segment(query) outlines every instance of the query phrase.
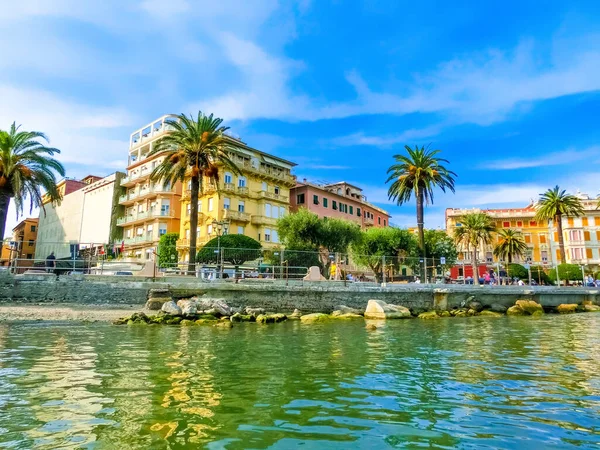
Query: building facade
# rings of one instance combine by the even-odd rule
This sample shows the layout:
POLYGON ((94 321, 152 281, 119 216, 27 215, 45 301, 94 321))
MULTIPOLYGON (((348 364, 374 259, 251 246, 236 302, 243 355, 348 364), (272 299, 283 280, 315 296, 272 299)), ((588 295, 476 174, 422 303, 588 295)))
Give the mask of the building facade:
POLYGON ((43 260, 53 251, 57 259, 71 257, 82 248, 99 247, 115 242, 120 242, 122 236, 116 226, 117 216, 122 215, 118 203, 118 199, 121 192, 120 181, 126 175, 120 171, 103 178, 89 175, 81 180, 67 179, 60 181, 57 186, 62 197, 61 203, 52 203, 47 196, 43 196, 43 207, 40 211, 35 259, 43 260))
POLYGON ((182 190, 179 182, 174 185, 163 186, 163 183, 150 180, 150 175, 156 166, 160 164, 164 158, 160 155, 148 156, 157 141, 171 130, 167 121, 176 117, 172 115, 165 115, 131 134, 130 141, 127 175, 121 182, 126 191, 119 199, 119 204, 124 207, 124 213, 117 221, 117 225, 123 229, 123 240, 126 256, 149 261, 156 250, 160 236, 168 232, 180 232, 181 196, 182 190))
POLYGON ((345 182, 322 185, 311 183, 304 178, 303 182, 298 182, 292 189, 290 195, 290 210, 295 213, 300 208, 304 208, 316 214, 321 218, 336 218, 348 220, 356 223, 364 229, 371 227, 388 227, 390 216, 388 212, 374 205, 368 203, 360 188, 345 182))
POLYGON ((11 242, 9 244, 9 260, 7 265, 13 267, 14 273, 21 273, 34 265, 35 248, 37 243, 38 225, 39 218, 27 218, 23 220, 12 230, 13 234, 11 242))
MULTIPOLYGON (((236 149, 228 151, 230 158, 238 168, 241 174, 235 174, 218 164, 218 177, 220 185, 205 183, 199 196, 198 211, 197 244, 198 248, 218 235, 215 222, 224 222, 227 234, 243 234, 257 240, 266 248, 277 246, 279 242, 276 220, 289 212, 290 189, 295 185, 295 178, 290 171, 296 164, 250 147, 238 139, 228 136, 228 139, 235 140, 236 149)), ((185 189, 181 204, 181 215, 180 238, 177 244, 181 260, 189 261, 190 217, 191 208, 190 197, 190 183, 187 179, 184 183, 185 189)))

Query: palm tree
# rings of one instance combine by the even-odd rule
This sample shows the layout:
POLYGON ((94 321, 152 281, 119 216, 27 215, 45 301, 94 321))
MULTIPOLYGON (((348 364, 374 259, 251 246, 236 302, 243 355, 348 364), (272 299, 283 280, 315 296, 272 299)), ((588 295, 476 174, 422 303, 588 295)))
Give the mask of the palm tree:
POLYGON ((460 220, 461 226, 457 226, 454 230, 454 238, 456 243, 464 246, 468 251, 472 251, 472 256, 471 260, 473 271, 474 284, 479 285, 479 279, 477 265, 477 251, 480 244, 490 244, 492 240, 492 235, 496 230, 494 222, 486 213, 470 213, 462 216, 460 220))
POLYGON ((512 263, 513 256, 523 258, 528 250, 528 247, 521 232, 513 229, 503 229, 498 232, 499 240, 495 247, 493 252, 496 257, 503 260, 507 260, 508 264, 512 263))
POLYGON ((556 225, 557 229, 561 264, 565 264, 566 260, 564 246, 564 240, 562 226, 562 216, 569 216, 576 217, 584 214, 583 206, 579 198, 571 194, 567 194, 565 190, 560 190, 558 185, 553 189, 549 189, 541 195, 536 207, 536 212, 535 219, 539 221, 544 221, 553 220, 556 225))
POLYGON ((408 155, 394 155, 395 162, 387 171, 389 176, 385 183, 392 182, 388 190, 388 198, 395 201, 400 205, 409 201, 414 193, 416 199, 417 215, 417 222, 419 237, 419 244, 422 256, 426 262, 424 230, 424 203, 433 204, 433 188, 438 187, 445 193, 447 188, 454 193, 454 187, 456 174, 445 167, 443 163, 450 164, 446 159, 438 158, 439 150, 432 150, 428 148, 415 146, 415 149, 405 144, 405 149, 408 155))
POLYGON ((241 172, 228 155, 228 151, 243 146, 224 134, 230 127, 220 126, 224 120, 198 112, 197 120, 182 113, 168 123, 172 131, 157 141, 148 157, 158 154, 164 155, 162 162, 152 171, 150 178, 154 181, 161 181, 165 186, 172 185, 189 177, 191 182, 190 200, 191 204, 190 213, 190 236, 188 272, 195 275, 195 268, 198 215, 198 203, 199 193, 205 180, 217 184, 219 179, 218 169, 217 165, 221 164, 236 174, 241 172))
POLYGON ((42 196, 43 190, 51 201, 59 201, 61 196, 56 186, 57 182, 55 172, 62 176, 66 173, 62 164, 52 157, 55 154, 59 154, 60 150, 46 146, 38 140, 50 141, 43 133, 35 131, 19 131, 20 127, 13 123, 8 131, 0 130, 0 241, 4 236, 8 209, 11 197, 14 201, 18 214, 22 214, 25 201, 29 198, 30 212, 36 207, 43 207, 42 196))

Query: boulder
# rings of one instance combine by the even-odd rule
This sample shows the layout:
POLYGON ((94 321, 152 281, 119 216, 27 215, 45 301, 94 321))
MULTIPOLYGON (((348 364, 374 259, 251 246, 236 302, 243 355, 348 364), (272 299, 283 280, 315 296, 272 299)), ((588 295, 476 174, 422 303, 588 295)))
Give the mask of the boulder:
POLYGON ((260 308, 246 307, 246 314, 256 316, 263 314, 263 315, 266 313, 265 310, 266 309, 260 308))
POLYGON ((479 313, 480 316, 491 317, 503 317, 503 314, 501 313, 490 310, 484 310, 479 313))
POLYGON ((483 310, 483 305, 478 301, 470 301, 467 305, 469 309, 471 309, 475 311, 476 312, 481 312, 479 311, 483 310))
POLYGON ((577 312, 578 308, 578 304, 561 304, 556 307, 557 312, 560 314, 569 314, 577 312))
POLYGON ((399 305, 389 304, 381 300, 369 300, 364 315, 365 319, 400 319, 412 317, 409 309, 399 305))
POLYGON ((229 329, 233 327, 233 323, 231 321, 227 320, 228 321, 220 321, 216 323, 215 324, 214 326, 218 328, 227 329, 229 329))
POLYGON ((301 311, 297 309, 294 309, 293 313, 287 318, 292 319, 300 319, 300 318, 302 315, 301 311))
POLYGON ((505 306, 497 303, 493 304, 492 304, 490 308, 490 311, 503 314, 506 313, 507 309, 509 309, 505 306))
POLYGON ((455 314, 454 313, 454 317, 467 317, 467 310, 461 309, 462 310, 457 310, 455 314))
POLYGON ((587 304, 583 306, 583 310, 586 312, 600 312, 600 306, 589 304, 587 304))
POLYGON ((515 305, 518 306, 529 315, 534 315, 534 313, 540 314, 544 313, 542 306, 538 303, 532 300, 517 300, 515 305))
POLYGON ((145 308, 149 310, 160 310, 165 302, 171 301, 171 299, 169 298, 149 298, 145 304, 145 308))
POLYGON ((334 307, 334 312, 338 311, 342 314, 354 314, 363 315, 362 311, 359 310, 355 308, 349 307, 345 305, 338 305, 334 307))
POLYGON ((218 323, 218 320, 214 319, 208 319, 202 318, 204 319, 199 319, 195 321, 195 324, 198 325, 212 325, 218 323))
POLYGON ((271 314, 267 315, 265 314, 261 314, 256 317, 256 322, 260 324, 277 323, 287 320, 287 316, 284 314, 271 314))
POLYGON ((474 316, 478 314, 476 310, 470 308, 470 309, 467 310, 466 313, 467 316, 470 317, 474 316))
POLYGON ((331 318, 328 314, 318 313, 311 313, 313 314, 302 315, 300 319, 302 323, 314 323, 325 322, 331 320, 331 318))
POLYGON ((528 314, 518 305, 514 305, 507 309, 507 310, 506 314, 510 316, 523 316, 528 314))
POLYGON ((206 313, 214 314, 217 313, 221 316, 229 316, 233 313, 231 309, 223 299, 203 298, 196 300, 198 310, 202 310, 206 313))
POLYGON ((170 315, 180 315, 182 314, 182 310, 175 302, 171 300, 163 304, 161 310, 170 315))
POLYGON ((365 318, 361 315, 359 314, 347 313, 343 313, 345 314, 336 314, 338 315, 332 314, 331 316, 332 318, 339 319, 361 319, 365 318))
POLYGON ((178 300, 177 304, 181 309, 182 310, 182 314, 187 315, 193 315, 197 314, 197 305, 195 301, 193 300, 178 300))
POLYGON ((230 317, 230 321, 233 322, 242 322, 242 315, 239 313, 235 313, 230 317))
POLYGON ((195 322, 191 320, 185 319, 180 322, 181 327, 182 326, 191 326, 195 324, 195 322))
POLYGON ((136 312, 131 315, 129 319, 135 322, 140 322, 149 323, 151 320, 145 313, 141 312, 136 312))
POLYGON ((451 316, 450 312, 446 310, 441 310, 443 311, 439 311, 438 314, 441 317, 451 317, 451 316))
POLYGON ((436 319, 440 318, 436 311, 430 311, 419 314, 418 317, 420 319, 436 319))

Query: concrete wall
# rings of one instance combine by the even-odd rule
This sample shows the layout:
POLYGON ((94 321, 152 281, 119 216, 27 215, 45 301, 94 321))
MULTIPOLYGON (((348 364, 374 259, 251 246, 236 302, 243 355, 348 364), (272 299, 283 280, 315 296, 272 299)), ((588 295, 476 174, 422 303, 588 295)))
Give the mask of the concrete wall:
POLYGON ((600 293, 598 289, 570 288, 529 288, 513 287, 501 288, 454 286, 446 288, 399 286, 383 288, 365 283, 345 286, 328 282, 305 284, 293 283, 288 286, 283 283, 236 283, 216 284, 193 279, 163 278, 155 282, 150 278, 89 275, 64 276, 57 280, 54 276, 43 274, 14 276, 3 272, 0 276, 0 303, 45 303, 120 304, 133 304, 143 306, 151 288, 169 288, 175 298, 183 298, 195 295, 221 298, 232 306, 245 306, 262 307, 274 311, 290 311, 297 308, 305 312, 330 311, 337 305, 341 304, 364 309, 369 299, 378 299, 416 309, 451 309, 471 300, 478 300, 484 305, 501 304, 508 307, 519 299, 532 299, 549 308, 564 303, 580 303, 587 300, 596 303, 600 293))

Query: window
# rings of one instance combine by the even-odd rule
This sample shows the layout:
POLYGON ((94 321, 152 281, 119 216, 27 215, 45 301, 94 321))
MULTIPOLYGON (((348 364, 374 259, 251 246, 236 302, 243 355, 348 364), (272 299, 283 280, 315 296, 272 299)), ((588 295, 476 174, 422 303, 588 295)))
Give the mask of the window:
POLYGON ((213 198, 209 198, 208 201, 208 210, 209 212, 213 211, 213 198))
POLYGON ((333 210, 337 210, 337 203, 334 199, 334 201, 332 201, 332 208, 333 210))
POLYGON ((190 231, 191 230, 187 229, 185 231, 185 238, 189 240, 190 238, 190 231))
POLYGON ((525 236, 524 234, 524 239, 525 243, 531 243, 531 235, 527 234, 525 236))
POLYGON ((286 212, 286 211, 285 207, 279 207, 279 217, 284 217, 286 212))
POLYGON ((581 230, 569 230, 568 235, 570 241, 581 241, 582 239, 582 237, 581 230))
POLYGON ((244 233, 244 227, 242 226, 238 226, 237 230, 237 234, 239 235, 243 235, 244 233))
POLYGON ((548 252, 546 251, 541 251, 541 258, 542 262, 547 262, 548 260, 548 252))
POLYGON ((569 227, 575 226, 574 225, 574 219, 572 217, 568 217, 570 218, 567 218, 567 222, 569 227))
POLYGON ((268 184, 266 182, 262 182, 262 191, 263 191, 267 192, 268 190, 268 184))
POLYGON ((272 242, 278 243, 279 242, 278 233, 276 230, 272 230, 272 237, 271 235, 272 242))
POLYGON ((275 195, 279 195, 280 193, 280 188, 279 186, 275 186, 274 189, 274 191, 275 195))
POLYGON ((238 178, 238 187, 242 188, 246 187, 246 177, 241 176, 241 177, 238 178))
POLYGON ((571 248, 571 259, 574 260, 579 260, 583 259, 583 248, 571 248))
POLYGON ((600 226, 600 217, 596 217, 595 216, 594 221, 595 226, 600 226))
POLYGON ((230 199, 225 197, 224 200, 224 209, 229 210, 230 208, 230 199))
POLYGON ((224 178, 224 182, 227 184, 231 184, 232 182, 232 174, 230 172, 226 172, 224 178))
POLYGON ((537 222, 535 221, 530 221, 529 223, 530 227, 537 227, 537 222))
POLYGON ((33 255, 31 254, 27 254, 26 257, 26 259, 32 259, 33 257, 33 255))
POLYGON ((493 257, 492 252, 486 252, 486 262, 489 263, 493 262, 493 257))
POLYGON ((386 226, 387 226, 387 222, 384 218, 383 225, 386 226))
POLYGON ((269 229, 265 229, 264 238, 264 239, 266 242, 270 242, 271 240, 271 230, 269 229))
POLYGON ((297 204, 304 204, 305 202, 305 194, 302 193, 297 195, 297 204))
POLYGON ((586 258, 591 259, 592 259, 593 255, 592 257, 592 249, 590 248, 586 248, 586 258))
POLYGON ((517 221, 517 227, 523 227, 523 222, 521 221, 517 221))
POLYGON ((381 217, 378 217, 378 224, 381 225, 381 217))
POLYGON ((510 228, 510 222, 506 221, 504 222, 503 223, 503 228, 510 228))
POLYGON ((546 236, 544 235, 539 235, 539 238, 540 244, 545 244, 546 242, 546 236))
POLYGON ((352 215, 353 215, 353 206, 349 206, 349 214, 352 215))
POLYGON ((161 236, 167 233, 167 229, 166 225, 160 224, 159 227, 159 236, 161 236))
POLYGON ((32 247, 33 245, 34 247, 34 240, 29 240, 28 242, 28 246, 32 247))
POLYGON ((273 206, 272 209, 271 217, 275 219, 278 219, 279 217, 279 208, 277 206, 273 206))
POLYGON ((318 195, 313 195, 313 203, 314 205, 318 205, 319 203, 319 199, 318 195))
POLYGON ((326 208, 328 207, 328 199, 324 197, 323 200, 323 207, 326 208))
POLYGON ((35 232, 36 231, 36 227, 35 225, 31 225, 31 232, 35 232))
POLYGON ((590 232, 588 231, 584 231, 584 240, 586 241, 590 241, 591 239, 590 232))
POLYGON ((243 213, 245 210, 245 202, 243 201, 239 201, 238 206, 238 212, 239 212, 243 213))
POLYGON ((357 208, 357 216, 360 217, 361 215, 361 209, 359 208, 357 208))
POLYGON ((191 212, 191 204, 187 204, 186 211, 186 216, 190 216, 191 212))
POLYGON ((202 211, 202 202, 200 199, 198 202, 198 212, 201 213, 202 211))
POLYGON ((588 219, 587 217, 583 217, 581 218, 582 224, 583 227, 588 226, 588 219))
POLYGON ((271 217, 273 208, 271 204, 267 203, 266 205, 265 203, 265 216, 267 217, 271 217))
POLYGON ((211 224, 210 223, 207 227, 207 234, 210 235, 212 234, 213 230, 213 225, 211 224))

